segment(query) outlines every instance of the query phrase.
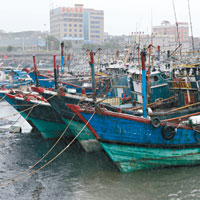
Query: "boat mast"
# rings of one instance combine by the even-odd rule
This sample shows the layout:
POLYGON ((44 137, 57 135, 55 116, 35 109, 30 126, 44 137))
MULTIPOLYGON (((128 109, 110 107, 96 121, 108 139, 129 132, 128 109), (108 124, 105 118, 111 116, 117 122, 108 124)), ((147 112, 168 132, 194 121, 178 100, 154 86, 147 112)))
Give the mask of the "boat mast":
POLYGON ((139 73, 141 86, 141 94, 142 92, 142 76, 141 72, 140 59, 140 49, 138 45, 137 49, 138 57, 138 61, 139 73))
POLYGON ((191 33, 192 43, 193 55, 194 53, 194 41, 193 34, 192 25, 191 16, 190 7, 189 0, 188 1, 188 7, 189 13, 190 25, 191 33))
POLYGON ((67 62, 68 72, 70 72, 70 61, 71 57, 70 59, 71 55, 71 54, 70 52, 67 56, 67 62))
MULTIPOLYGON (((179 31, 178 24, 176 14, 174 2, 174 0, 172 0, 174 12, 175 19, 177 31, 177 35, 179 46, 178 48, 182 46, 181 45, 179 31)), ((182 60, 182 57, 181 48, 180 49, 180 56, 182 60)))
POLYGON ((153 44, 153 33, 152 29, 153 25, 152 12, 152 8, 151 10, 151 44, 153 44))
POLYGON ((148 48, 149 50, 149 61, 147 73, 148 77, 147 78, 147 108, 148 106, 148 98, 150 87, 149 80, 150 76, 151 64, 151 50, 152 44, 150 44, 148 48))
POLYGON ((57 72, 56 59, 56 55, 53 55, 54 69, 54 79, 55 85, 55 89, 58 89, 57 78, 57 72))
POLYGON ((158 52, 158 66, 160 70, 160 46, 159 45, 157 46, 158 52))
POLYGON ((34 70, 36 83, 36 87, 39 87, 38 76, 38 72, 36 62, 35 56, 33 56, 34 70))
POLYGON ((91 69, 92 83, 92 88, 93 92, 92 97, 93 95, 93 100, 95 103, 96 99, 96 91, 95 87, 96 89, 95 79, 95 75, 94 60, 94 54, 92 50, 91 50, 89 54, 90 56, 90 62, 89 62, 91 69))
POLYGON ((64 74, 64 42, 61 42, 61 73, 64 74))
POLYGON ((146 118, 147 118, 147 97, 146 82, 146 72, 145 65, 145 61, 146 53, 144 48, 143 51, 141 53, 142 71, 142 89, 143 105, 143 117, 146 118))

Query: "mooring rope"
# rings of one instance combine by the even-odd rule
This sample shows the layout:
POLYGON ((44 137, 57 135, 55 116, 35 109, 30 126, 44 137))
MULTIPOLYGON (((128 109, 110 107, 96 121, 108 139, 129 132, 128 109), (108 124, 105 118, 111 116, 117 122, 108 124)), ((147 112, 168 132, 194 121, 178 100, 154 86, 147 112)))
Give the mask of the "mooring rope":
MULTIPOLYGON (((11 115, 9 116, 14 116, 22 113, 23 112, 30 110, 25 118, 23 118, 22 123, 21 121, 20 126, 24 123, 31 113, 32 111, 35 107, 40 105, 42 103, 38 103, 29 108, 14 114, 15 115, 11 115)), ((13 133, 7 138, 5 139, 1 142, 0 141, 0 145, 4 143, 10 139, 14 134, 12 134, 17 132, 17 129, 15 129, 13 133)), ((53 95, 46 100, 48 100, 54 97, 54 96, 57 94, 53 95)), ((0 119, 4 119, 7 117, 2 117, 4 118, 0 118, 0 119)), ((21 117, 20 115, 18 119, 21 117)))
MULTIPOLYGON (((0 120, 3 119, 18 115, 24 112, 29 110, 33 107, 39 106, 41 103, 39 103, 41 102, 37 103, 31 107, 23 110, 22 111, 18 111, 18 112, 7 116, 1 117, 0 120)), ((50 97, 46 99, 47 101, 57 95, 55 94, 50 97)), ((11 105, 12 107, 17 106, 19 105, 11 105)))
POLYGON ((64 130, 63 132, 53 146, 49 149, 47 153, 43 156, 33 165, 29 168, 19 173, 19 174, 12 177, 1 180, 0 179, 0 183, 3 182, 10 180, 11 180, 20 176, 23 174, 24 174, 32 169, 44 159, 55 147, 62 138, 68 129, 73 120, 75 116, 75 114, 74 114, 71 120, 67 126, 64 130))
POLYGON ((3 101, 6 96, 5 94, 0 100, 0 102, 3 101))
MULTIPOLYGON (((2 141, 4 142, 0 142, 0 145, 4 143, 10 139, 14 134, 12 134, 17 132, 17 129, 15 129, 13 133, 7 138, 4 140, 2 141)), ((31 113, 34 107, 33 105, 31 109, 29 112, 25 118, 24 118, 20 124, 20 126, 21 126, 31 113)), ((19 119, 21 116, 18 118, 19 119)))
MULTIPOLYGON (((55 147, 64 135, 68 129, 72 122, 76 114, 74 114, 67 127, 66 127, 61 135, 55 143, 44 156, 39 159, 36 163, 29 168, 25 170, 24 171, 19 173, 19 174, 12 177, 1 180, 0 179, 0 183, 3 182, 14 179, 14 178, 18 177, 34 168, 34 167, 44 159, 55 147)), ((82 100, 83 102, 82 98, 80 101, 79 99, 78 106, 82 100)))
POLYGON ((78 136, 79 136, 89 123, 93 117, 96 112, 97 111, 95 111, 87 122, 80 131, 70 142, 67 146, 54 157, 45 164, 39 168, 31 172, 25 176, 22 177, 18 179, 13 180, 9 182, 2 184, 0 184, 0 188, 1 187, 8 185, 12 183, 14 183, 21 180, 25 180, 28 177, 40 171, 45 167, 51 163, 57 158, 65 151, 71 146, 78 136))

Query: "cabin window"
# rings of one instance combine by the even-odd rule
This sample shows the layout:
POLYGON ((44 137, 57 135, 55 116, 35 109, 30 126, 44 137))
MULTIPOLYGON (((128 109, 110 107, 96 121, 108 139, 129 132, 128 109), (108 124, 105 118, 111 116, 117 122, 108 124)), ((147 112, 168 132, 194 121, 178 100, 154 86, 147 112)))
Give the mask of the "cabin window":
POLYGON ((159 77, 157 76, 153 76, 153 81, 155 82, 159 81, 159 77))
POLYGON ((171 77, 169 75, 165 73, 161 73, 161 77, 164 79, 169 79, 171 77))

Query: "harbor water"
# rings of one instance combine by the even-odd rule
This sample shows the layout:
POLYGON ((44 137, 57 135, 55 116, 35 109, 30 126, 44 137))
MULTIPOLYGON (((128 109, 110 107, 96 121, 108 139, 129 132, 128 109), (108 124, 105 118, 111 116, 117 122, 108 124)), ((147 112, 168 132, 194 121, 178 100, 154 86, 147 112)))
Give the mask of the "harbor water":
MULTIPOLYGON (((17 121, 22 123, 24 119, 18 120, 16 115, 13 119, 1 119, 0 126, 0 199, 5 200, 73 200, 111 200, 109 199, 122 200, 126 199, 135 200, 163 200, 168 199, 172 200, 179 199, 200 199, 200 166, 184 167, 141 171, 130 173, 120 173, 103 151, 94 153, 86 153, 76 141, 62 154, 50 164, 41 170, 30 176, 28 175, 16 177, 14 181, 5 181, 5 179, 15 176, 33 166, 52 146, 57 140, 44 140, 38 132, 34 131, 30 132, 30 126, 27 124, 22 125, 23 133, 9 133, 8 127, 17 121)), ((70 139, 63 139, 42 162, 33 169, 37 169, 45 164, 69 144, 70 139)), ((8 106, 3 105, 5 102, 1 102, 1 117, 10 115, 14 111, 8 106)))

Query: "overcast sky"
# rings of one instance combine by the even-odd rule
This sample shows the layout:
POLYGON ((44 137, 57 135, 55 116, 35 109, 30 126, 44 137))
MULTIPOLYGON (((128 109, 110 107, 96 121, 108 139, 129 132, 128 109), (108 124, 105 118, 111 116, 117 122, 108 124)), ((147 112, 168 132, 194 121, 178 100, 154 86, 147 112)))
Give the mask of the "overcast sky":
MULTIPOLYGON (((68 5, 73 5, 76 3, 83 3, 85 8, 91 8, 104 10, 104 15, 105 31, 112 35, 120 35, 124 34, 128 35, 132 32, 141 31, 147 33, 151 33, 151 25, 159 25, 163 20, 167 20, 174 24, 175 22, 175 17, 173 7, 172 0, 75 0, 77 1, 67 0, 63 1, 59 0, 0 0, 1 4, 0 9, 0 29, 9 32, 33 30, 49 30, 49 9, 61 4, 68 5)), ((200 27, 199 23, 200 17, 200 0, 190 0, 190 6, 193 32, 194 36, 200 37, 200 27)), ((189 19, 188 4, 188 0, 174 0, 177 20, 179 22, 186 22, 190 23, 189 19)))

